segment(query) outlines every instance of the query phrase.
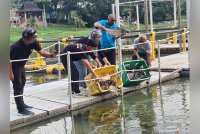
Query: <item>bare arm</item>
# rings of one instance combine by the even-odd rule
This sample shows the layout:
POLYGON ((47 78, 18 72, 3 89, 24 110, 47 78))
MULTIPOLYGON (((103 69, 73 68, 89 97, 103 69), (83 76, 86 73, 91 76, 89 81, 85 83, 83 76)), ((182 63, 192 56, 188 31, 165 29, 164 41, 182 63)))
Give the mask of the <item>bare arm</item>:
POLYGON ((38 53, 44 57, 49 58, 54 58, 55 57, 55 53, 50 53, 42 49, 43 50, 38 51, 38 53))
POLYGON ((147 53, 147 61, 150 69, 151 65, 151 53, 147 53))
POLYGON ((106 57, 104 57, 103 60, 106 66, 107 65, 111 65, 109 61, 108 61, 106 57))
POLYGON ((106 31, 106 28, 97 22, 96 23, 95 21, 94 26, 99 28, 104 31, 106 31))
POLYGON ((137 48, 134 48, 134 53, 139 61, 140 58, 141 59, 138 53, 137 48))
POLYGON ((82 59, 82 60, 84 64, 90 71, 94 76, 96 79, 97 77, 95 73, 92 68, 92 66, 91 66, 89 61, 86 59, 82 59))
POLYGON ((102 65, 98 59, 97 57, 95 60, 95 62, 96 62, 98 67, 102 67, 102 65))
POLYGON ((10 61, 10 80, 13 81, 14 80, 14 76, 12 68, 12 63, 10 61))

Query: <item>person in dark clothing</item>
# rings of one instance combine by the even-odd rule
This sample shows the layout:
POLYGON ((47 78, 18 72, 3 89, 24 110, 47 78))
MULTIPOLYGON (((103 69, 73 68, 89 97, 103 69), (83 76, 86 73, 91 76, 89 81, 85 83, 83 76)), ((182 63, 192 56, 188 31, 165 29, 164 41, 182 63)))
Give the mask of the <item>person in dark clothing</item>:
MULTIPOLYGON (((94 53, 89 52, 87 53, 83 53, 71 54, 70 57, 71 76, 71 80, 74 81, 78 81, 79 79, 79 73, 77 68, 74 62, 75 61, 82 60, 84 65, 85 65, 94 76, 94 78, 98 78, 93 70, 94 66, 89 62, 87 58, 88 58, 87 55, 88 53, 92 58, 94 55, 94 53)), ((72 52, 76 52, 91 51, 97 49, 98 45, 96 41, 92 40, 88 40, 87 44, 77 43, 72 45, 68 45, 64 47, 64 48, 61 52, 61 57, 60 57, 64 67, 67 72, 67 53, 68 51, 72 52)), ((72 93, 74 97, 78 97, 83 96, 80 93, 79 87, 79 83, 76 82, 71 84, 72 93)))
POLYGON ((14 97, 18 111, 19 115, 20 114, 28 115, 35 114, 27 109, 33 108, 32 107, 25 104, 23 99, 23 95, 24 88, 26 81, 25 70, 24 66, 26 63, 28 58, 32 52, 33 48, 34 49, 41 55, 45 57, 49 57, 50 58, 55 57, 55 53, 50 53, 46 51, 43 50, 36 39, 37 35, 36 34, 36 30, 32 28, 26 28, 22 33, 22 38, 21 38, 10 47, 10 61, 11 59, 10 66, 10 80, 12 81, 13 85, 14 92, 14 96, 18 96, 19 97, 14 97), (22 60, 20 61, 14 61, 16 60, 22 60), (22 96, 20 96, 18 95, 22 95, 22 96))
MULTIPOLYGON (((101 31, 97 29, 94 30, 89 34, 89 36, 84 37, 78 40, 77 43, 87 44, 89 40, 93 40, 97 42, 98 44, 101 38, 101 31)), ((84 79, 89 72, 85 66, 84 65, 82 61, 83 60, 79 60, 75 62, 74 62, 77 67, 77 68, 79 72, 79 80, 84 80, 84 79)), ((92 59, 96 62, 98 67, 102 67, 102 65, 99 61, 99 60, 93 52, 89 55, 91 55, 92 59)), ((102 59, 105 65, 110 65, 110 63, 107 59, 103 53, 103 52, 100 51, 99 53, 102 53, 101 56, 103 59, 102 59)), ((86 86, 85 82, 81 82, 79 83, 80 89, 81 90, 86 91, 86 86)), ((98 45, 98 49, 100 49, 100 45, 98 45)), ((89 61, 90 60, 90 56, 88 56, 89 61)))

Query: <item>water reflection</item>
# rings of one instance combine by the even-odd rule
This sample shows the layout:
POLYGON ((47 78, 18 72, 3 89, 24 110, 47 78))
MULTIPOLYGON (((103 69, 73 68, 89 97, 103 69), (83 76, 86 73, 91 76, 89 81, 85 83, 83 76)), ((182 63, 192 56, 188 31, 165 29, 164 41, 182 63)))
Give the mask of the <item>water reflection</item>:
POLYGON ((177 126, 179 126, 181 134, 189 133, 189 80, 181 79, 176 79, 159 86, 160 85, 156 85, 152 87, 127 94, 122 97, 116 98, 111 100, 107 100, 89 107, 86 107, 80 110, 74 111, 68 114, 63 115, 29 126, 25 128, 14 131, 10 134, 45 134, 100 134, 152 134, 163 133, 172 134, 176 133, 177 126))
POLYGON ((155 90, 150 90, 155 88, 153 87, 151 87, 151 89, 147 89, 136 93, 137 94, 131 94, 125 97, 125 105, 126 109, 125 113, 126 113, 125 117, 126 127, 128 128, 128 132, 131 133, 131 131, 137 131, 137 132, 141 131, 140 133, 144 134, 148 133, 149 134, 154 133, 156 132, 155 128, 157 124, 155 120, 155 113, 153 105, 153 91, 155 90))
MULTIPOLYGON (((41 84, 46 83, 53 82, 51 81, 56 81, 58 80, 58 76, 57 74, 53 74, 39 73, 26 73, 26 79, 27 79, 26 83, 26 87, 28 87, 41 84)), ((62 77, 62 79, 66 77, 66 74, 62 74, 61 79, 62 77)))

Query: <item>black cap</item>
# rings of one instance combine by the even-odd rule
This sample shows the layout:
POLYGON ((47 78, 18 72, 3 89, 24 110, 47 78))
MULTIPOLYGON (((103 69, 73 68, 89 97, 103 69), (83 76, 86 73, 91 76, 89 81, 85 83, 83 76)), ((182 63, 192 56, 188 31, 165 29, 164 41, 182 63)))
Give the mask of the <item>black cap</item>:
POLYGON ((98 47, 98 43, 94 40, 93 39, 89 39, 88 43, 87 41, 87 46, 96 47, 98 47))
POLYGON ((32 28, 29 28, 25 29, 22 33, 22 38, 36 38, 37 37, 36 30, 32 28))

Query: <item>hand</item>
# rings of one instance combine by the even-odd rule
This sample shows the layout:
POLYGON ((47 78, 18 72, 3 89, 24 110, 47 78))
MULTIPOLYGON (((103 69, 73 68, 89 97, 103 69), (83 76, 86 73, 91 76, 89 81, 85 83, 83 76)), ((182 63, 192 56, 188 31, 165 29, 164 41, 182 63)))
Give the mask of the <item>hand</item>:
POLYGON ((98 67, 102 67, 102 64, 100 63, 97 64, 98 67))
POLYGON ((52 50, 54 51, 51 53, 53 58, 55 58, 58 53, 56 50, 52 50))
POLYGON ((14 79, 14 74, 12 73, 10 73, 10 80, 13 81, 14 79))
POLYGON ((104 63, 106 64, 104 65, 109 65, 107 66, 111 65, 109 61, 108 61, 104 63))

